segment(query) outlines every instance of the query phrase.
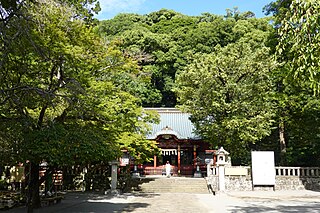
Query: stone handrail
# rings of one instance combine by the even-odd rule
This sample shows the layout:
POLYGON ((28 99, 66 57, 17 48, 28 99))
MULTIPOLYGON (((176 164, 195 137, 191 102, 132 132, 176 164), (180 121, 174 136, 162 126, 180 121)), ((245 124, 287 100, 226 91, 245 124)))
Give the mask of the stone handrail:
MULTIPOLYGON (((230 176, 245 176, 250 175, 250 172, 251 170, 249 166, 226 166, 225 169, 225 175, 230 176)), ((218 176, 218 166, 210 166, 210 170, 208 170, 208 175, 218 176)))
MULTIPOLYGON (((275 167, 275 172, 276 176, 280 176, 307 177, 320 177, 320 167, 275 167)), ((251 168, 246 166, 232 166, 230 167, 225 167, 225 170, 229 170, 233 173, 232 170, 235 171, 234 174, 231 174, 233 176, 238 176, 237 173, 240 172, 236 170, 241 169, 246 169, 247 171, 247 175, 251 176, 251 168)), ((209 175, 213 175, 217 176, 218 174, 217 167, 215 166, 211 166, 209 175)), ((228 171, 227 171, 226 175, 228 175, 228 171)))
POLYGON ((306 177, 319 177, 320 175, 320 167, 275 167, 276 171, 276 176, 289 176, 306 177))

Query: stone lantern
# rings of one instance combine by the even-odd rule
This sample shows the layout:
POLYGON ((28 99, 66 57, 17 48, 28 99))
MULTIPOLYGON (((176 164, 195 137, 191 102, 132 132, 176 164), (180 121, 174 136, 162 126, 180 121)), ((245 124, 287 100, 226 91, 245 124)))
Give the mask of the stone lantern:
POLYGON ((218 167, 220 165, 226 165, 227 163, 227 159, 229 154, 230 153, 223 149, 225 148, 221 147, 220 147, 218 151, 216 152, 217 158, 217 163, 218 167))
POLYGON ((222 146, 217 152, 216 154, 217 156, 218 175, 219 185, 219 191, 225 191, 225 166, 227 163, 227 158, 229 154, 222 146))

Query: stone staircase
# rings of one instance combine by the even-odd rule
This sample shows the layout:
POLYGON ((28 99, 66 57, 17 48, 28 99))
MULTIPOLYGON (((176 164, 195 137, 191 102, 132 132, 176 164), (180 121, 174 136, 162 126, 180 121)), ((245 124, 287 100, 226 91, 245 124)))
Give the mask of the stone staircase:
POLYGON ((150 193, 185 193, 204 194, 208 194, 209 192, 207 186, 206 180, 203 178, 198 178, 176 177, 172 177, 168 178, 164 177, 160 177, 158 178, 150 178, 149 182, 142 183, 140 186, 141 192, 150 193))

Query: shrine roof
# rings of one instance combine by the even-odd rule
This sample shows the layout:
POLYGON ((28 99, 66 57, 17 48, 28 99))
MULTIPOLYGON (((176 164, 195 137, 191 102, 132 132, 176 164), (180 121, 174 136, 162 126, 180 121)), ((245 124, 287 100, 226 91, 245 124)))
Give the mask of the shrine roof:
POLYGON ((190 119, 189 120, 190 115, 189 113, 185 113, 175 108, 144 108, 147 110, 154 110, 158 112, 160 116, 160 120, 159 124, 152 124, 152 129, 151 134, 147 135, 147 139, 155 139, 160 135, 174 135, 179 139, 192 139, 196 140, 201 138, 194 133, 195 128, 190 119))

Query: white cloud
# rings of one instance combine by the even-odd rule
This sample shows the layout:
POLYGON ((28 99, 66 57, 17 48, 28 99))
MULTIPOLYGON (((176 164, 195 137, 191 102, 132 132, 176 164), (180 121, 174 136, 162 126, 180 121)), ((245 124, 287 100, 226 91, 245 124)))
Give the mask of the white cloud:
POLYGON ((110 17, 116 15, 117 13, 126 12, 130 13, 131 12, 137 12, 141 6, 146 0, 100 0, 99 3, 100 1, 101 10, 98 16, 98 18, 106 17, 110 17))

